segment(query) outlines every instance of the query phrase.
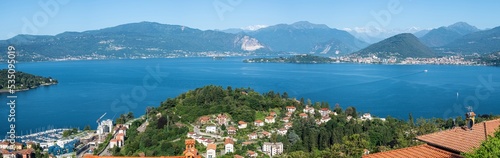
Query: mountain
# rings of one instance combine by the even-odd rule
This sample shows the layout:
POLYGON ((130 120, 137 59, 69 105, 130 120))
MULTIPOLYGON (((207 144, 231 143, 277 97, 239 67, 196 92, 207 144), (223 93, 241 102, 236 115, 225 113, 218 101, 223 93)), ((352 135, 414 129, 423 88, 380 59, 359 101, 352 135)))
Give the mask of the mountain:
POLYGON ((20 55, 18 60, 25 60, 30 61, 58 59, 69 57, 82 56, 88 57, 99 56, 108 56, 118 58, 143 57, 160 56, 180 56, 191 55, 196 56, 203 52, 249 52, 264 49, 264 45, 254 38, 247 35, 232 34, 209 30, 205 31, 191 28, 185 26, 161 24, 152 22, 141 22, 139 23, 131 23, 103 29, 81 32, 67 32, 52 36, 19 35, 8 40, 0 41, 0 46, 5 48, 7 44, 15 44, 16 48, 20 55))
POLYGON ((457 23, 450 25, 446 27, 441 27, 432 30, 420 38, 420 39, 426 46, 433 47, 439 47, 447 44, 467 34, 479 31, 475 26, 472 26, 464 22, 457 22, 457 23))
POLYGON ((372 27, 356 27, 352 28, 346 28, 342 29, 352 34, 355 37, 365 42, 372 44, 401 33, 416 33, 420 31, 421 31, 421 29, 417 27, 412 27, 404 29, 399 29, 395 28, 391 29, 376 28, 372 27))
POLYGON ((355 54, 363 56, 368 56, 375 55, 379 57, 386 57, 393 56, 402 58, 411 57, 432 57, 436 54, 429 48, 424 45, 419 41, 417 37, 410 33, 402 33, 404 34, 399 34, 376 43, 369 46, 368 47, 357 52, 355 54))
POLYGON ((425 35, 431 31, 429 30, 426 29, 418 31, 414 33, 413 33, 416 37, 420 38, 424 36, 425 35))
POLYGON ((350 53, 358 50, 368 45, 364 42, 357 39, 346 31, 339 30, 330 28, 323 24, 315 24, 305 21, 301 21, 291 24, 280 24, 261 28, 255 31, 249 32, 247 34, 254 37, 274 51, 281 51, 301 53, 319 53, 325 51, 317 48, 335 48, 331 50, 335 53, 337 47, 342 48, 340 53, 350 53), (335 41, 335 43, 328 42, 330 41, 335 41))
POLYGON ((452 42, 442 47, 443 51, 449 51, 459 53, 467 54, 478 53, 483 54, 496 52, 500 52, 500 26, 489 30, 480 31, 469 34, 459 38, 452 42))

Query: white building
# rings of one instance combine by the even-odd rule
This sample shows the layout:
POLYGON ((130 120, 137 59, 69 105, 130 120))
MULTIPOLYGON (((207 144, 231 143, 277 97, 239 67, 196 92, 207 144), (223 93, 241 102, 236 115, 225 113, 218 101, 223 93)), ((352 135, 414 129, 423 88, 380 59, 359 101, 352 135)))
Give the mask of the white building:
POLYGON ((216 133, 217 131, 217 127, 215 126, 207 126, 206 128, 206 132, 209 133, 216 133))
POLYGON ((264 126, 264 122, 260 121, 262 120, 257 120, 255 121, 254 122, 254 126, 255 126, 259 127, 264 126))
POLYGON ((371 120, 372 118, 371 114, 369 113, 365 113, 360 117, 362 121, 363 120, 371 120))
POLYGON ((267 116, 265 119, 265 123, 275 123, 275 118, 272 116, 267 116))
POLYGON ((110 119, 105 120, 101 121, 101 122, 97 128, 97 134, 101 135, 104 134, 112 132, 113 128, 113 121, 110 119))
POLYGON ((213 143, 207 145, 207 158, 216 158, 216 144, 211 144, 213 143))
POLYGON ((238 124, 239 124, 238 127, 239 129, 243 129, 247 127, 247 123, 243 121, 239 121, 238 124))
POLYGON ((225 149, 225 153, 230 153, 234 152, 234 140, 233 142, 232 138, 226 138, 225 143, 224 141, 225 149))
POLYGON ((312 107, 306 106, 303 110, 304 113, 314 114, 314 108, 312 107))
POLYGON ((262 147, 262 151, 267 154, 271 157, 282 154, 283 152, 283 144, 281 142, 273 143, 268 142, 264 142, 263 146, 262 147))
POLYGON ((279 134, 277 135, 286 135, 287 133, 287 129, 286 128, 282 128, 280 129, 279 129, 277 133, 279 134))

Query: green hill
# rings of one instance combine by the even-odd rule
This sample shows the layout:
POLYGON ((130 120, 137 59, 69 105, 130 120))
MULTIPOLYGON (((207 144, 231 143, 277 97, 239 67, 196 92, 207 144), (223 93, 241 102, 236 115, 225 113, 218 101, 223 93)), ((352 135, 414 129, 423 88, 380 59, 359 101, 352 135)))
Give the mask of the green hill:
POLYGON ((420 42, 417 37, 412 34, 408 33, 402 33, 404 34, 399 34, 379 42, 371 45, 366 48, 354 53, 363 56, 370 56, 375 55, 379 57, 387 57, 392 56, 401 58, 412 57, 421 57, 425 58, 428 57, 434 57, 435 53, 429 48, 420 42))

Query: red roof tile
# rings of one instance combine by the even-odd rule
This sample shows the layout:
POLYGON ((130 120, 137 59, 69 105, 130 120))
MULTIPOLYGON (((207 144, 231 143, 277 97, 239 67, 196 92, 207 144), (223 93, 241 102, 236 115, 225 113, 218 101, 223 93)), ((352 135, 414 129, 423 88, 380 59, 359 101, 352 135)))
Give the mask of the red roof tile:
POLYGON ((216 150, 216 144, 208 144, 207 146, 207 150, 214 149, 212 150, 216 150))
POLYGON ((228 144, 234 144, 234 142, 232 138, 226 138, 224 143, 225 145, 228 144))
POLYGON ((374 154, 364 155, 363 158, 413 158, 411 157, 420 158, 462 158, 462 156, 441 149, 426 144, 405 148, 376 153, 374 154))
POLYGON ((420 136, 416 138, 431 145, 437 146, 448 149, 452 151, 464 153, 465 152, 471 152, 474 148, 479 147, 482 142, 487 139, 487 135, 493 135, 495 130, 500 126, 500 119, 488 121, 478 123, 473 126, 471 130, 464 128, 456 128, 434 133, 420 136))

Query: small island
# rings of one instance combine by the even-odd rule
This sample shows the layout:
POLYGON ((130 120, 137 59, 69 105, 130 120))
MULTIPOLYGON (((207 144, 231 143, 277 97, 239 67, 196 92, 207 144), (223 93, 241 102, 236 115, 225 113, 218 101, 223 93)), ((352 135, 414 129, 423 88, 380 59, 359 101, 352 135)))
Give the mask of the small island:
POLYGON ((14 77, 9 78, 9 74, 8 69, 4 69, 0 70, 0 76, 2 76, 0 79, 0 93, 6 93, 10 91, 8 84, 9 85, 8 79, 14 79, 15 81, 14 85, 15 87, 11 90, 18 91, 22 91, 31 89, 36 88, 40 86, 52 85, 58 83, 58 81, 50 77, 46 77, 38 76, 18 71, 16 72, 15 73, 14 77))
POLYGON ((249 63, 286 63, 305 64, 316 64, 333 63, 338 61, 328 57, 324 57, 312 55, 306 54, 308 55, 297 55, 286 57, 266 58, 257 58, 247 59, 242 62, 249 63))

